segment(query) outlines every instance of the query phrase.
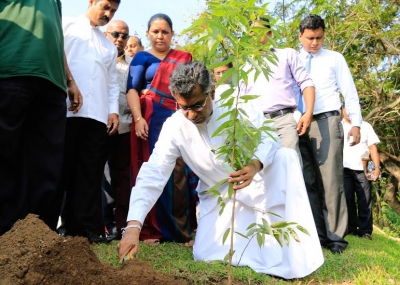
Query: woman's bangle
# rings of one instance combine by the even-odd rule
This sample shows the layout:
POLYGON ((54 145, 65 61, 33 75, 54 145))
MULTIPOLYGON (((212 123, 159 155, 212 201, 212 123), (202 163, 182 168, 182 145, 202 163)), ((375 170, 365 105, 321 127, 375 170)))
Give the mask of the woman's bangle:
POLYGON ((143 117, 138 117, 134 122, 136 123, 140 121, 142 118, 143 117))
POLYGON ((133 107, 130 109, 131 111, 132 112, 139 109, 138 107, 133 107))
POLYGON ((125 231, 130 228, 138 228, 140 232, 142 228, 140 225, 134 224, 133 225, 129 225, 124 228, 122 228, 122 235, 124 235, 125 231))

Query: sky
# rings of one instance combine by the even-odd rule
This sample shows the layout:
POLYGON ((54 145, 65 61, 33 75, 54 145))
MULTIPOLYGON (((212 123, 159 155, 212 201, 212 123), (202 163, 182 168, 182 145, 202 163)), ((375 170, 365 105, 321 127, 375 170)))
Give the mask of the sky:
MULTIPOLYGON (((157 13, 165 13, 170 17, 173 23, 173 27, 176 36, 184 29, 190 26, 193 18, 197 18, 197 15, 205 10, 205 0, 121 0, 121 3, 113 19, 119 19, 125 21, 129 27, 131 35, 137 34, 141 38, 143 39, 145 45, 145 33, 147 29, 147 23, 151 16, 157 13)), ((62 10, 63 16, 74 17, 86 13, 89 0, 61 0, 62 4, 62 10)))

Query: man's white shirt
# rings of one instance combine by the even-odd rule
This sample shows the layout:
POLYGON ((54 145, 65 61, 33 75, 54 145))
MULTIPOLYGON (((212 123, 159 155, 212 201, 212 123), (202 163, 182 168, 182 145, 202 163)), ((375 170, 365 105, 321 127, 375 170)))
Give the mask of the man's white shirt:
MULTIPOLYGON (((361 125, 360 131, 361 135, 360 143, 354 146, 350 146, 350 143, 345 136, 344 142, 343 155, 343 166, 350 169, 354 170, 363 171, 362 159, 364 156, 369 158, 369 146, 374 144, 378 144, 380 141, 378 137, 372 127, 368 122, 363 121, 361 125)), ((346 121, 342 120, 343 129, 345 134, 349 132, 352 126, 348 123, 346 121)))
POLYGON ((83 104, 78 113, 74 114, 67 110, 67 117, 82 117, 94 119, 106 124, 108 123, 108 115, 112 113, 118 114, 118 107, 119 85, 117 79, 118 76, 116 66, 117 50, 115 46, 103 33, 98 27, 91 26, 89 20, 86 16, 82 15, 76 18, 63 18, 64 46, 68 64, 73 77, 83 97, 83 104))
MULTIPOLYGON (((310 65, 310 69, 309 73, 315 85, 316 91, 316 96, 314 108, 314 115, 322 113, 336 110, 340 112, 341 107, 340 94, 344 97, 347 112, 352 122, 352 126, 361 126, 362 118, 357 91, 350 71, 343 55, 335 51, 327 50, 322 48, 318 53, 312 54, 312 59, 310 65)), ((299 56, 305 65, 308 54, 304 49, 301 49, 299 56)))

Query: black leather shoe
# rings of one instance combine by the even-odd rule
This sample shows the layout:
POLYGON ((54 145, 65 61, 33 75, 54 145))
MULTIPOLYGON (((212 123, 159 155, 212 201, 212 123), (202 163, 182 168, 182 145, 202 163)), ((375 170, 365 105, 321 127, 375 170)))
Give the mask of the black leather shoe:
POLYGON ((337 244, 334 244, 329 247, 330 251, 334 254, 339 254, 343 253, 344 249, 343 247, 337 244))
POLYGON ((361 236, 361 237, 365 239, 372 240, 372 236, 368 233, 366 233, 361 236))
POLYGON ((106 235, 96 235, 95 233, 86 230, 85 233, 85 237, 87 237, 89 242, 92 243, 108 243, 110 242, 115 238, 112 236, 107 237, 106 235))

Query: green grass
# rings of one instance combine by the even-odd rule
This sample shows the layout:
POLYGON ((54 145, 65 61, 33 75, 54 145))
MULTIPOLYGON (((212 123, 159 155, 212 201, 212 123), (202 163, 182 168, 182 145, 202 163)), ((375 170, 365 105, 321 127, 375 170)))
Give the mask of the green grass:
MULTIPOLYGON (((234 268, 234 280, 241 281, 245 284, 259 285, 264 284, 360 284, 400 284, 400 242, 395 241, 380 233, 374 232, 372 241, 353 236, 346 237, 349 246, 342 255, 334 255, 328 250, 324 249, 325 263, 314 273, 302 279, 288 281, 279 279, 266 275, 256 273, 249 268, 245 267, 234 268)), ((226 279, 226 266, 220 263, 209 263, 193 261, 191 249, 181 244, 171 243, 163 243, 156 247, 149 246, 141 243, 137 258, 149 261, 153 264, 154 269, 167 274, 171 274, 179 278, 186 280, 191 284, 201 285, 206 284, 219 284, 221 280, 226 279)), ((116 247, 117 241, 110 244, 92 246, 101 261, 118 266, 116 247)))

